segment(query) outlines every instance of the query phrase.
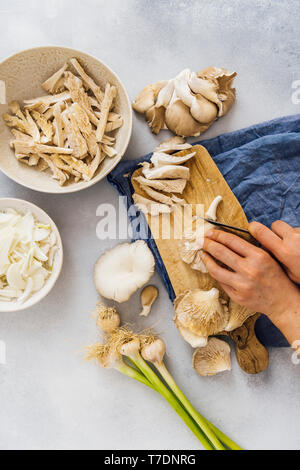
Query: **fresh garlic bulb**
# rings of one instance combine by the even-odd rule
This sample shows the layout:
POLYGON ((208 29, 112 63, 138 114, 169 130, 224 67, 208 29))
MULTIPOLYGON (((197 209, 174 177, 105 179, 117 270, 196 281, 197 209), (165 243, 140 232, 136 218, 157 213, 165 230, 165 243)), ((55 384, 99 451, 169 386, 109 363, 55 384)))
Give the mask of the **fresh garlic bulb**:
POLYGON ((185 137, 198 136, 207 130, 216 119, 226 114, 233 104, 235 99, 235 90, 232 86, 236 73, 229 73, 226 69, 213 67, 209 67, 196 74, 189 69, 185 69, 174 78, 167 81, 161 81, 147 86, 138 94, 133 104, 133 108, 138 112, 145 114, 146 119, 153 133, 157 134, 162 129, 167 128, 177 135, 185 137))
POLYGON ((97 305, 96 311, 97 319, 97 324, 101 330, 105 333, 110 333, 120 326, 120 317, 115 308, 106 306, 100 302, 97 305))
POLYGON ((193 356, 193 366, 198 375, 203 376, 212 376, 224 371, 231 370, 230 346, 226 342, 216 338, 210 338, 206 346, 202 348, 197 348, 193 356))
POLYGON ((206 345, 209 336, 216 334, 224 330, 228 323, 229 314, 226 308, 224 308, 219 297, 219 289, 213 288, 208 291, 197 289, 185 292, 177 297, 174 303, 175 313, 174 321, 182 337, 194 347, 202 347, 206 345))

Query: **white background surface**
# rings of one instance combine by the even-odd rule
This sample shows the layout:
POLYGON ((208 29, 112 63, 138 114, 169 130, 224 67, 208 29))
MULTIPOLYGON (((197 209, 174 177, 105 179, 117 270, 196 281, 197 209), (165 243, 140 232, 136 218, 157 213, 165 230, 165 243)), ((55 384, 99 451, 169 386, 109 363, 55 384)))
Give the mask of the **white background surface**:
MULTIPOLYGON (((115 372, 103 370, 83 361, 82 348, 96 339, 96 329, 90 315, 97 300, 92 278, 92 268, 99 254, 117 241, 99 241, 96 236, 96 210, 99 204, 107 202, 117 205, 119 195, 106 181, 78 194, 55 197, 29 191, 0 174, 0 197, 21 197, 42 207, 57 223, 64 242, 65 262, 62 274, 56 288, 42 303, 28 311, 15 314, 0 314, 0 339, 7 344, 7 365, 0 365, 0 449, 198 449, 197 441, 168 405, 152 392, 115 372)), ((237 71, 238 100, 229 114, 214 125, 204 137, 210 137, 282 115, 298 113, 300 106, 291 103, 292 81, 300 76, 299 53, 299 1, 272 0, 188 0, 100 0, 0 0, 0 60, 24 48, 46 45, 63 45, 77 48, 97 56, 118 73, 126 87, 131 99, 148 83, 173 76, 186 66, 197 71, 209 65, 223 66, 237 71)), ((270 368, 260 376, 247 376, 239 368, 233 355, 233 371, 208 379, 196 377, 191 365, 192 350, 180 338, 172 322, 172 307, 159 278, 155 275, 154 282, 160 289, 160 297, 150 318, 138 324, 144 327, 159 322, 157 328, 165 338, 169 355, 168 366, 190 399, 206 416, 247 449, 300 449, 299 418, 300 366, 292 365, 290 349, 270 351, 270 368)), ((152 150, 155 143, 167 136, 153 137, 142 118, 134 116, 134 132, 125 158, 136 158, 152 150)), ((123 321, 136 322, 140 299, 136 296, 119 308, 123 321)))

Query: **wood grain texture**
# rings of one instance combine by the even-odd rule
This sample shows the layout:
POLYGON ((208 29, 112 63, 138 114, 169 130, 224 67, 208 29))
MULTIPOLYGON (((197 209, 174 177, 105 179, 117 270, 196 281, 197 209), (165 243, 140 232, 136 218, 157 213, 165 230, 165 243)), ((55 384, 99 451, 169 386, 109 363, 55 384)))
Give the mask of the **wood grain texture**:
MULTIPOLYGON (((205 148, 199 145, 192 147, 197 154, 185 164, 190 170, 190 178, 182 195, 187 203, 192 206, 188 219, 196 215, 197 205, 204 204, 204 212, 208 210, 211 203, 216 196, 221 195, 223 199, 218 208, 218 221, 247 229, 248 222, 243 210, 218 168, 205 148)), ((199 288, 205 290, 216 287, 220 290, 222 297, 228 299, 227 295, 215 280, 208 275, 194 270, 187 264, 182 261, 180 254, 180 240, 183 230, 183 219, 181 207, 176 205, 172 214, 161 214, 157 216, 145 215, 171 282, 176 296, 188 290, 199 288), (167 227, 170 219, 170 230, 166 233, 162 231, 162 227, 167 227)), ((254 326, 257 316, 252 318, 253 328, 251 336, 244 350, 248 347, 249 362, 245 358, 245 353, 242 360, 238 362, 246 373, 254 373, 253 357, 256 361, 255 370, 259 372, 265 369, 266 363, 265 359, 266 355, 261 353, 261 348, 265 349, 258 341, 255 335, 254 326), (263 363, 259 363, 263 356, 263 363)), ((142 167, 134 172, 132 179, 132 184, 136 193, 148 198, 147 194, 142 190, 134 178, 142 174, 142 167)), ((230 311, 237 310, 241 308, 237 303, 230 301, 230 311)), ((186 150, 175 154, 179 156, 188 154, 191 150, 186 150)), ((242 356, 239 351, 238 359, 242 356)), ((243 237, 247 239, 246 233, 243 237)))

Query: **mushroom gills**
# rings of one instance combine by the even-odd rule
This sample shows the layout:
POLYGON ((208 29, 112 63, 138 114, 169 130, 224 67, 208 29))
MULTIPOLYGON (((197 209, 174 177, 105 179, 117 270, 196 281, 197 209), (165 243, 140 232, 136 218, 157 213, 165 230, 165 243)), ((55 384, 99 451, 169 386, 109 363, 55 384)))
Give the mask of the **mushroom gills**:
POLYGON ((193 356, 193 366, 198 375, 203 376, 212 376, 224 371, 230 371, 231 369, 230 346, 226 342, 221 340, 217 338, 210 338, 206 346, 204 347, 197 348, 193 356))
POLYGON ((183 293, 176 298, 174 304, 174 313, 175 311, 174 321, 182 337, 194 347, 198 340, 202 346, 209 336, 216 334, 224 330, 228 322, 229 314, 221 302, 219 290, 214 288, 207 291, 196 289, 183 293), (191 333, 191 336, 186 333, 191 333))

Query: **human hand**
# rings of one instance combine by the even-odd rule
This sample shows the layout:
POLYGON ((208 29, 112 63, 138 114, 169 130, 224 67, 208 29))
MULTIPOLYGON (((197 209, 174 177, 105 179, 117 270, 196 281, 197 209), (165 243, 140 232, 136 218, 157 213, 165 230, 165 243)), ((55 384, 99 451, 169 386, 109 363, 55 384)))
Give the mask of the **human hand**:
POLYGON ((275 322, 287 314, 298 313, 300 319, 300 293, 295 284, 291 281, 278 263, 265 251, 249 243, 243 239, 233 234, 218 230, 212 230, 206 233, 203 247, 205 251, 202 258, 211 276, 218 281, 226 293, 236 302, 254 311, 265 313, 275 322), (221 267, 215 260, 222 262, 227 267, 221 267))
POLYGON ((253 222, 249 224, 249 230, 255 239, 256 239, 280 261, 284 267, 290 279, 296 283, 300 283, 300 228, 294 228, 282 221, 278 220, 271 225, 271 230, 262 224, 257 222, 253 222))

